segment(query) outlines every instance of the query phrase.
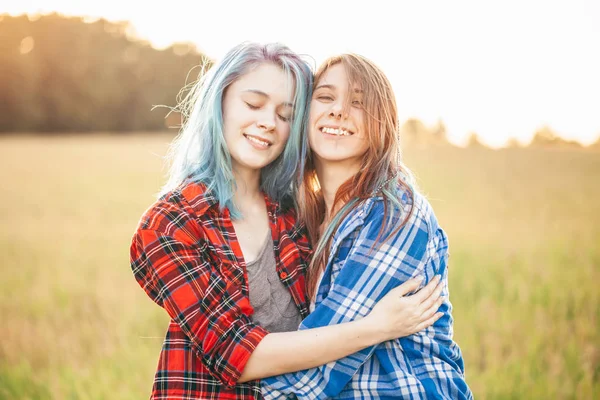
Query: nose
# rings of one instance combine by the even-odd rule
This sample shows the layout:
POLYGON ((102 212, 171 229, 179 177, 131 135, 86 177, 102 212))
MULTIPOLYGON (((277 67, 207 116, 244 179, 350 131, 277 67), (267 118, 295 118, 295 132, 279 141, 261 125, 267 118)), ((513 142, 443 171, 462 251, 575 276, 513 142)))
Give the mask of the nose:
POLYGON ((332 104, 332 106, 330 110, 329 116, 335 119, 342 119, 342 117, 346 117, 344 109, 344 105, 342 101, 336 101, 336 102, 332 104))
POLYGON ((274 113, 269 112, 265 112, 257 122, 257 126, 261 129, 268 132, 274 130, 276 125, 275 117, 274 113))

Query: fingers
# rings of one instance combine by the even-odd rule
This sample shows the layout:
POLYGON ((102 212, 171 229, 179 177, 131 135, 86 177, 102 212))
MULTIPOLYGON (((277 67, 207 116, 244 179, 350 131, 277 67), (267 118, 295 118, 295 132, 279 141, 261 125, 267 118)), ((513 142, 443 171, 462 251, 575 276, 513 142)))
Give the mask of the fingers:
POLYGON ((417 325, 415 333, 420 331, 432 325, 440 318, 444 315, 442 312, 438 312, 430 318, 422 322, 421 324, 417 325))
POLYGON ((440 276, 436 275, 427 285, 418 292, 415 294, 411 296, 417 303, 421 303, 430 297, 436 288, 436 287, 440 281, 440 276))
POLYGON ((423 279, 422 275, 421 277, 414 278, 407 281, 402 284, 396 288, 392 289, 389 293, 394 292, 394 295, 398 295, 400 297, 404 296, 408 293, 415 292, 413 291, 417 290, 423 279))
MULTIPOLYGON (((420 309, 422 313, 424 313, 438 303, 442 304, 440 303, 441 297, 440 297, 444 287, 440 281, 428 298, 425 299, 420 305, 420 309)), ((439 304, 435 309, 439 308, 439 304)))
POLYGON ((427 320, 433 316, 435 315, 435 314, 439 309, 441 305, 442 305, 445 298, 443 297, 439 297, 427 308, 423 310, 423 312, 421 315, 421 320, 423 321, 427 320))

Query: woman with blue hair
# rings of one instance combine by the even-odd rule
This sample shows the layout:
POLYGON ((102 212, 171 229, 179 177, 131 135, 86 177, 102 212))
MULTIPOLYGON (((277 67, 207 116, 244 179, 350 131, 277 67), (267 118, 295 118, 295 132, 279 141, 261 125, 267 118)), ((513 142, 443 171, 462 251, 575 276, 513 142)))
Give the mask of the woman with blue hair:
POLYGON ((155 399, 249 399, 262 398, 258 379, 322 365, 383 341, 413 333, 431 324, 436 319, 439 291, 433 283, 412 296, 401 297, 417 289, 419 282, 414 280, 401 286, 380 301, 368 316, 353 322, 296 332, 301 319, 309 315, 304 274, 311 250, 303 228, 297 223, 295 201, 306 150, 304 135, 312 89, 312 72, 306 62, 286 47, 278 44, 261 45, 244 43, 234 48, 202 78, 185 101, 183 110, 187 120, 171 151, 172 163, 170 177, 159 198, 143 215, 131 243, 131 266, 136 280, 152 300, 167 311, 171 319, 160 357, 151 397, 155 399))

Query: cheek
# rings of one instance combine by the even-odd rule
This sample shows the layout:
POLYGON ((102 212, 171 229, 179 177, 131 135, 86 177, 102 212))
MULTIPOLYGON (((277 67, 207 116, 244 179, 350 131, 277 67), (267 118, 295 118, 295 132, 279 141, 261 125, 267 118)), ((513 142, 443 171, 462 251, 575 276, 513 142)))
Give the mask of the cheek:
POLYGON ((365 130, 365 125, 364 110, 355 110, 355 112, 353 115, 353 119, 357 129, 364 134, 365 130))
POLYGON ((223 103, 223 125, 224 129, 231 131, 236 131, 248 124, 253 120, 252 110, 250 110, 235 99, 228 99, 227 97, 223 103))
POLYGON ((285 145, 290 137, 291 133, 290 124, 288 123, 284 123, 279 130, 279 135, 282 146, 286 146, 285 145))
POLYGON ((323 110, 322 111, 323 106, 319 102, 313 101, 311 103, 309 115, 309 124, 311 127, 315 124, 317 123, 319 115, 321 114, 323 110))
POLYGON ((317 130, 316 125, 312 124, 310 124, 308 128, 308 133, 307 131, 309 146, 310 144, 311 148, 316 141, 317 140, 319 131, 317 130))
POLYGON ((223 116, 223 134, 226 139, 230 139, 233 135, 232 132, 233 130, 234 132, 236 123, 231 113, 224 113, 223 116))
POLYGON ((309 143, 311 146, 318 133, 319 133, 317 129, 317 124, 323 112, 323 105, 317 102, 312 101, 309 116, 308 131, 309 143))

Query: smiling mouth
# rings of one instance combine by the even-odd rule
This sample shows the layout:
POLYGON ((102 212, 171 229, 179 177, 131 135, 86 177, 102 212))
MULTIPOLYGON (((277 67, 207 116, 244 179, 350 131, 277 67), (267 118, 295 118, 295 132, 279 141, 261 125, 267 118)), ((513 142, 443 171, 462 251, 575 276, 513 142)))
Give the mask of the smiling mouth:
POLYGON ((246 134, 243 134, 249 141, 259 146, 264 147, 268 147, 272 146, 272 143, 271 142, 261 138, 254 136, 246 134))
POLYGON ((318 129, 323 133, 330 135, 339 136, 350 136, 354 134, 354 132, 342 128, 322 127, 318 129))

